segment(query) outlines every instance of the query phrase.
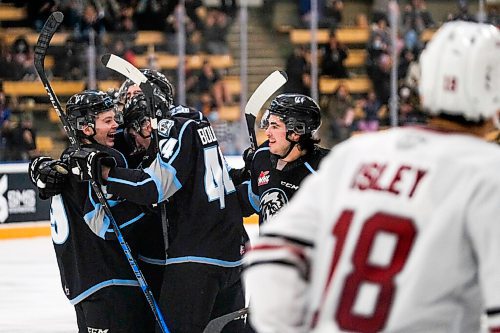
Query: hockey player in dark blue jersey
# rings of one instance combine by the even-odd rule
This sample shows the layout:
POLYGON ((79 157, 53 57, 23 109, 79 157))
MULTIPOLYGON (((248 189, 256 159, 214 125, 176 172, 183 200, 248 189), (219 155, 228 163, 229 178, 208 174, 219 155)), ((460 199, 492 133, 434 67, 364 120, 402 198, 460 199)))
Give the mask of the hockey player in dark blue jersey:
MULTIPOLYGON (((107 182, 107 192, 117 196, 142 205, 149 205, 167 201, 169 244, 160 301, 160 306, 166 317, 168 327, 174 332, 201 332, 211 319, 244 307, 244 296, 240 278, 241 256, 240 248, 242 227, 242 217, 234 185, 229 176, 227 166, 211 126, 201 113, 180 106, 169 110, 169 114, 158 122, 160 151, 153 156, 151 164, 142 170, 133 170, 119 167, 105 168, 102 176, 107 182)), ((149 150, 151 145, 151 123, 147 114, 145 101, 137 98, 137 109, 125 109, 126 132, 139 150, 149 150)), ((240 320, 226 328, 227 332, 240 332, 243 324, 240 320)), ((86 173, 87 160, 76 161, 86 173)))
POLYGON ((299 94, 281 94, 272 101, 269 108, 262 117, 261 126, 265 131, 268 140, 258 147, 247 167, 251 178, 238 187, 238 192, 244 216, 248 216, 254 213, 259 213, 259 223, 263 223, 284 207, 299 188, 304 178, 310 174, 315 173, 321 160, 329 151, 318 146, 319 140, 314 138, 314 134, 318 129, 321 123, 320 108, 312 98, 299 94))
MULTIPOLYGON (((51 206, 51 231, 64 293, 75 307, 79 332, 101 331, 118 332, 152 332, 154 323, 153 317, 126 257, 118 242, 104 240, 114 237, 107 217, 94 215, 95 208, 88 204, 95 200, 89 182, 80 182, 74 177, 66 177, 60 193, 52 197, 51 206)), ((108 163, 127 168, 127 163, 122 154, 111 148, 118 125, 113 102, 101 91, 85 91, 70 97, 66 107, 66 114, 69 122, 76 132, 84 151, 98 150, 113 158, 108 163)), ((120 222, 120 227, 125 234, 146 214, 136 205, 115 197, 109 197, 109 202, 114 218, 120 222)), ((30 175, 35 184, 40 185, 41 180, 35 170, 51 166, 64 167, 64 163, 44 158, 37 158, 30 165, 30 175)), ((61 160, 67 160, 69 155, 78 154, 70 148, 63 152, 61 160)), ((127 238, 132 249, 134 248, 134 238, 127 238)))

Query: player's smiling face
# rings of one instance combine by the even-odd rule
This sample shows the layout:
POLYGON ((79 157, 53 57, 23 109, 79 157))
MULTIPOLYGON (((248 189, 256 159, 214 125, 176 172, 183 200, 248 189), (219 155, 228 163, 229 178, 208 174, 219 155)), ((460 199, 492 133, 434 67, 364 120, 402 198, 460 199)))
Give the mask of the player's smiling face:
POLYGON ((113 147, 114 143, 114 138, 116 131, 118 127, 118 124, 115 119, 115 112, 112 108, 111 110, 103 112, 97 115, 95 119, 95 134, 94 138, 97 142, 101 144, 109 147, 113 147))
POLYGON ((267 137, 269 141, 270 152, 277 155, 281 156, 287 153, 290 143, 286 138, 287 134, 286 126, 284 122, 278 116, 271 114, 268 121, 268 126, 265 132, 267 137))

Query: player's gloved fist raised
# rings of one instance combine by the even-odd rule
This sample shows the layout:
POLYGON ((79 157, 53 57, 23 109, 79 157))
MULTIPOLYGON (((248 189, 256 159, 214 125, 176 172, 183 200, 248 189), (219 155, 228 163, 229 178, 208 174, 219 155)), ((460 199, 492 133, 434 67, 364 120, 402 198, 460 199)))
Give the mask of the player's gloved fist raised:
POLYGON ((101 151, 94 148, 81 148, 71 154, 69 158, 71 171, 75 175, 77 176, 80 181, 86 181, 93 180, 102 185, 105 185, 106 181, 103 177, 103 165, 111 168, 116 166, 116 162, 114 158, 110 156, 107 152, 101 151))
POLYGON ((250 171, 251 165, 255 152, 255 150, 251 147, 249 147, 244 151, 242 156, 245 163, 245 168, 249 173, 250 171))
POLYGON ((30 162, 28 170, 31 182, 37 187, 40 198, 44 200, 61 193, 67 178, 69 166, 60 160, 54 160, 49 157, 38 157, 30 162))

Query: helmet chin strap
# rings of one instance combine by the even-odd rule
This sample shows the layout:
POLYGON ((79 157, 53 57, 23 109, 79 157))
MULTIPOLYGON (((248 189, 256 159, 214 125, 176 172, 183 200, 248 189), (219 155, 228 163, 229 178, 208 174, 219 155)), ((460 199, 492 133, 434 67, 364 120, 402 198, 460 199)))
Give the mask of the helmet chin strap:
POLYGON ((290 144, 289 147, 287 151, 284 155, 276 155, 281 159, 285 159, 290 154, 293 149, 297 144, 298 143, 297 141, 293 141, 290 139, 290 135, 294 132, 289 131, 288 133, 287 131, 286 140, 291 143, 290 144))

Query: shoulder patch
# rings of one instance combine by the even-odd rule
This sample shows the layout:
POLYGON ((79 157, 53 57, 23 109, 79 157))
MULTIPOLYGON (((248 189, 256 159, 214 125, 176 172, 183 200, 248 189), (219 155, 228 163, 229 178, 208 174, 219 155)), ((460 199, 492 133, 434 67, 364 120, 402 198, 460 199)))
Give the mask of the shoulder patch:
POLYGON ((174 123, 174 121, 169 119, 162 119, 158 124, 158 131, 162 136, 167 137, 170 135, 171 128, 173 127, 174 123))

